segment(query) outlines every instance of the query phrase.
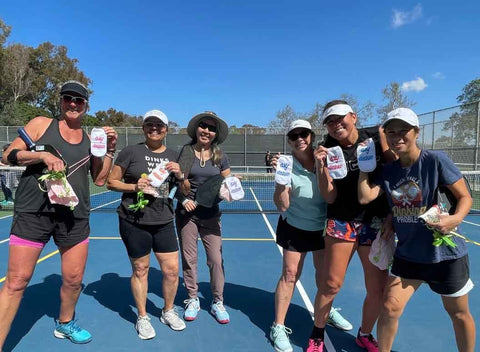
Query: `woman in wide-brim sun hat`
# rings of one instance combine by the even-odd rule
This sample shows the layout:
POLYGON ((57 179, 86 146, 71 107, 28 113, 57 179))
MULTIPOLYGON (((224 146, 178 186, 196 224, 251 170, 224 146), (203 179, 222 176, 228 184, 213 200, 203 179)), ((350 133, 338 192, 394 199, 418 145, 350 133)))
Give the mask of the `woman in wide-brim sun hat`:
POLYGON ((197 274, 198 252, 198 236, 199 234, 206 251, 207 261, 210 271, 213 300, 211 307, 211 312, 218 322, 224 324, 229 322, 229 315, 223 304, 223 296, 225 277, 223 266, 221 230, 221 213, 217 202, 211 207, 205 207, 197 204, 195 200, 197 189, 208 180, 219 175, 226 177, 230 174, 230 166, 226 154, 222 152, 219 145, 224 142, 228 135, 228 126, 225 121, 212 112, 207 111, 196 115, 189 122, 187 132, 192 140, 181 150, 179 162, 184 173, 184 180, 179 184, 182 194, 176 195, 179 199, 176 210, 176 223, 181 249, 182 264, 184 281, 188 294, 188 298, 185 302, 185 309, 184 318, 188 321, 194 321, 200 309, 198 294, 197 274))

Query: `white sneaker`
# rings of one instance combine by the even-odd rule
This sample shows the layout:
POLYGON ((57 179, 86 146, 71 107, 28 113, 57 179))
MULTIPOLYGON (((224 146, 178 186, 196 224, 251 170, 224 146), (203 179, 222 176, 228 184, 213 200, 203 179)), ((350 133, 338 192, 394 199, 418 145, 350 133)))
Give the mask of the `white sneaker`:
POLYGON ((151 318, 147 315, 146 315, 142 317, 139 316, 136 323, 135 327, 138 333, 139 338, 143 340, 151 339, 155 337, 156 333, 153 327, 150 322, 151 318))
POLYGON ((167 311, 162 310, 162 314, 160 318, 160 320, 162 323, 167 325, 172 329, 176 331, 180 331, 184 329, 185 329, 186 325, 184 321, 179 317, 177 312, 172 308, 173 309, 171 309, 167 311))

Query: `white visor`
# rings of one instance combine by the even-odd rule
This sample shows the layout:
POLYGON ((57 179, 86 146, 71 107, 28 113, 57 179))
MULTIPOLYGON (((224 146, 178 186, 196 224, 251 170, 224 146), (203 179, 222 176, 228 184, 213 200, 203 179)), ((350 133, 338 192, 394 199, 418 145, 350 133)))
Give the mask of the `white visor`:
POLYGON ((326 110, 325 111, 322 116, 323 122, 324 123, 326 122, 325 121, 329 116, 334 115, 344 116, 349 113, 353 113, 353 111, 351 107, 347 104, 336 104, 326 110))

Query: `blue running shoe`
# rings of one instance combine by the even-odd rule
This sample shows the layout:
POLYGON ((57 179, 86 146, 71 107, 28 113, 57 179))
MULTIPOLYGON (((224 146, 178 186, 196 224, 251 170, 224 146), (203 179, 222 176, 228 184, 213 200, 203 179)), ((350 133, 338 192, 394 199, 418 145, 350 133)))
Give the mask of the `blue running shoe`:
POLYGON ((338 312, 342 309, 340 308, 334 308, 332 307, 329 314, 328 318, 327 323, 328 324, 340 330, 347 331, 352 330, 353 328, 352 324, 348 321, 338 312))
POLYGON ((292 330, 288 328, 283 325, 277 324, 272 324, 270 332, 270 338, 274 347, 275 351, 280 352, 292 352, 293 349, 289 341, 288 335, 292 334, 292 330))
POLYGON ((184 301, 185 305, 184 319, 187 321, 192 321, 196 319, 198 312, 200 309, 199 299, 197 298, 191 298, 184 301))
POLYGON ((229 315, 224 306, 222 301, 216 301, 218 302, 213 302, 211 306, 211 314, 215 317, 218 322, 222 324, 226 324, 229 323, 229 315))
POLYGON ((79 344, 84 344, 90 342, 92 338, 91 334, 87 330, 83 329, 77 325, 77 320, 73 320, 68 323, 64 324, 59 323, 57 319, 55 322, 56 327, 54 331, 54 336, 58 338, 63 339, 67 338, 74 343, 79 344))

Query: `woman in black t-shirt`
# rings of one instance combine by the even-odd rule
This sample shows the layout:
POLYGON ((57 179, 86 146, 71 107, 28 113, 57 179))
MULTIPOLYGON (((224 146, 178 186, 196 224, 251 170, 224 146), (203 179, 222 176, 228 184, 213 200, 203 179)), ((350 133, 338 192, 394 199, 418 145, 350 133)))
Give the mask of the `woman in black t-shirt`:
POLYGON ((340 100, 334 100, 327 104, 323 112, 323 124, 327 126, 328 135, 324 143, 315 150, 315 156, 317 160, 317 173, 320 192, 327 202, 327 220, 325 230, 325 262, 326 272, 321 281, 316 301, 319 307, 315 311, 315 324, 322 338, 329 311, 334 298, 342 286, 350 259, 356 251, 359 256, 364 272, 364 280, 367 293, 363 305, 362 321, 358 333, 356 343, 371 352, 376 350, 376 342, 371 333, 380 311, 383 292, 387 277, 387 270, 382 271, 372 264, 368 258, 370 247, 381 225, 381 221, 388 214, 388 204, 385 199, 379 199, 367 206, 358 204, 357 189, 359 171, 356 151, 359 143, 369 138, 373 139, 376 145, 377 159, 394 158, 393 153, 389 152, 385 140, 378 127, 356 129, 357 116, 347 102, 340 100), (347 173, 343 179, 333 179, 328 170, 326 161, 328 148, 340 145, 346 163, 347 173))
POLYGON ((119 231, 126 248, 132 267, 131 287, 138 312, 138 318, 135 326, 140 339, 151 339, 156 335, 146 311, 146 305, 148 286, 148 274, 150 263, 150 252, 153 250, 161 268, 163 276, 162 288, 165 304, 160 321, 177 331, 185 329, 185 323, 177 314, 174 308, 174 301, 177 291, 179 279, 178 246, 173 221, 173 200, 168 196, 175 184, 175 179, 183 178, 179 165, 175 162, 178 156, 176 152, 167 148, 163 143, 168 130, 168 119, 164 113, 158 110, 151 110, 144 115, 142 128, 145 136, 145 142, 135 145, 125 147, 119 154, 108 180, 107 189, 123 192, 121 203, 117 210, 119 217, 119 231), (149 174, 160 164, 171 174, 159 187, 153 188, 149 179, 145 176, 149 174), (142 207, 136 202, 141 202, 142 197, 149 202, 142 207), (138 194, 139 190, 143 192, 143 196, 138 194))

